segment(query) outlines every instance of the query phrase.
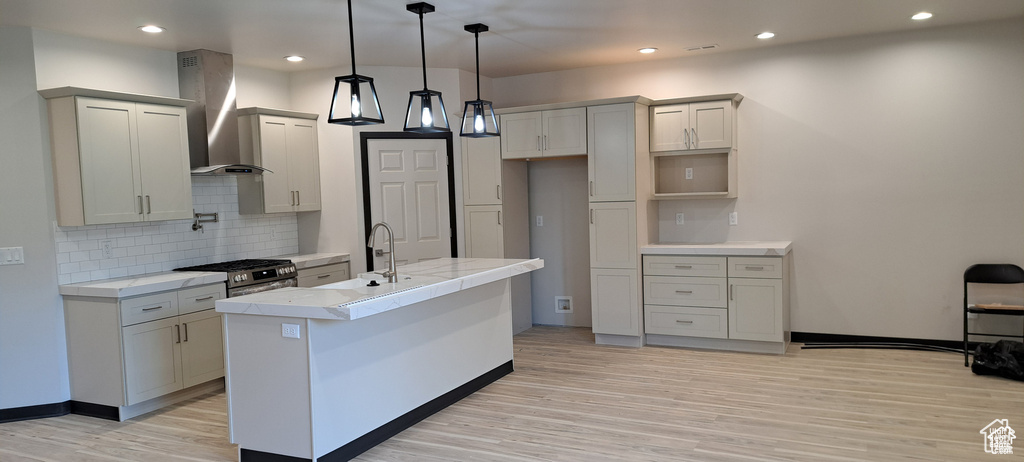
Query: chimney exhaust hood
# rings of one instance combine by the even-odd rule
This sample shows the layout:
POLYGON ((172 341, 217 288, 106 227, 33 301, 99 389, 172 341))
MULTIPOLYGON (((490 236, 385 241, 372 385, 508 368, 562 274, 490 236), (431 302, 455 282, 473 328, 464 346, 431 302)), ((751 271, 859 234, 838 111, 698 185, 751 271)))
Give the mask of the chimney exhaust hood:
POLYGON ((233 69, 233 59, 231 55, 202 49, 177 53, 179 97, 195 101, 187 107, 187 119, 190 153, 190 162, 193 175, 242 174, 259 174, 272 171, 258 166, 241 163, 237 120, 236 93, 233 69))

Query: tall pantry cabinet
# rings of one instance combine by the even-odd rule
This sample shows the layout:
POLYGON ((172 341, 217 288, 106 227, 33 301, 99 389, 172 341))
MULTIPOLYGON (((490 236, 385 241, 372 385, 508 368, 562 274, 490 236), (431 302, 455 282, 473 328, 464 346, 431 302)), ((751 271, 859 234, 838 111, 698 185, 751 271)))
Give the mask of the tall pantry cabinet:
POLYGON ((639 288, 641 273, 639 262, 640 247, 656 241, 657 223, 657 205, 649 199, 649 176, 650 170, 648 106, 637 102, 588 106, 587 111, 591 293, 593 330, 597 343, 639 347, 643 344, 642 294, 639 288))
MULTIPOLYGON (((500 258, 523 259, 530 258, 529 239, 529 216, 527 190, 527 166, 525 162, 507 162, 502 160, 500 137, 462 138, 462 162, 465 234, 465 256, 469 258, 500 258), (506 195, 503 190, 507 187, 513 193, 506 195)), ((512 278, 512 300, 513 334, 532 328, 531 274, 524 274, 512 278)))

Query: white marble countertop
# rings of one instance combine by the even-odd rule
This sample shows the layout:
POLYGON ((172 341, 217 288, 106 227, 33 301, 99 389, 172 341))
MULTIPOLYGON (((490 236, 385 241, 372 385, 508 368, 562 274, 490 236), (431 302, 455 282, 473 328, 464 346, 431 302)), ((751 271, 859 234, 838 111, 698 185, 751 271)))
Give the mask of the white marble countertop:
POLYGON ((325 253, 301 254, 286 255, 271 257, 278 259, 290 259, 295 265, 297 270, 322 266, 339 263, 350 262, 350 255, 346 253, 325 253))
POLYGON ((642 246, 640 254, 647 255, 722 255, 745 256, 782 256, 791 251, 792 241, 728 241, 719 243, 661 243, 642 246))
POLYGON ((223 272, 193 272, 189 271, 181 272, 172 271, 168 272, 146 274, 133 277, 99 280, 79 283, 60 285, 58 290, 61 295, 90 297, 123 298, 216 283, 223 283, 228 276, 223 272))
POLYGON ((398 267, 399 283, 383 283, 376 287, 367 287, 362 280, 344 281, 311 288, 286 288, 216 301, 216 311, 226 313, 294 317, 339 320, 354 320, 529 272, 542 268, 544 263, 542 259, 518 260, 507 259, 441 258, 398 267))

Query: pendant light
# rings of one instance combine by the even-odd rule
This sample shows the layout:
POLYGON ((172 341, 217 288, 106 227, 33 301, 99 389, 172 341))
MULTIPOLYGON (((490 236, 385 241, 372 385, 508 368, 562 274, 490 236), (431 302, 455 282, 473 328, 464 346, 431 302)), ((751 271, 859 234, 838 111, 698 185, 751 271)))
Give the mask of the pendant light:
POLYGON ((363 125, 380 124, 384 123, 378 99, 373 82, 373 78, 356 74, 354 36, 352 14, 352 1, 348 0, 348 16, 350 36, 350 50, 352 74, 336 77, 335 88, 328 119, 328 123, 354 126, 363 125))
POLYGON ((480 99, 479 43, 479 33, 489 31, 488 25, 478 23, 464 26, 465 31, 475 34, 477 99, 472 101, 467 101, 464 108, 462 126, 459 136, 476 138, 501 136, 491 102, 480 99))
POLYGON ((423 14, 435 11, 434 5, 423 2, 408 4, 406 7, 408 11, 418 14, 420 26, 421 44, 421 54, 423 66, 423 78, 424 86, 423 90, 410 92, 410 96, 404 131, 423 133, 450 132, 449 125, 442 98, 441 92, 429 90, 427 86, 427 76, 425 60, 425 48, 423 26, 423 14))

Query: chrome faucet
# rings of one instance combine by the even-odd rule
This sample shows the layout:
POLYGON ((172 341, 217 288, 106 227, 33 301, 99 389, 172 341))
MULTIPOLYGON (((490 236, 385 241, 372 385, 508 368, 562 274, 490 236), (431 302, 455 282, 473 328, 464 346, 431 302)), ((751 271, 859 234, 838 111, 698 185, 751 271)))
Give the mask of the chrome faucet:
POLYGON ((389 266, 388 270, 381 274, 386 277, 389 283, 396 283, 398 279, 396 268, 393 230, 384 222, 379 222, 373 226, 369 236, 367 246, 373 249, 375 240, 375 233, 379 227, 383 227, 387 232, 389 244, 389 266))

